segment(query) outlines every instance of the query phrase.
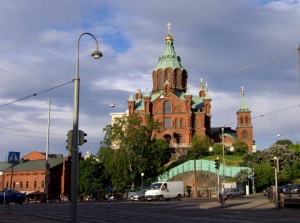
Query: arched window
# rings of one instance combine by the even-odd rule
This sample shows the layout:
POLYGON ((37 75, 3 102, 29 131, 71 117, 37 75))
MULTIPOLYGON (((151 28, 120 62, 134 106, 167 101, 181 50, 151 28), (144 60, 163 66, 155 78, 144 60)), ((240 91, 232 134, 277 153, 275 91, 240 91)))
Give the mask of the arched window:
POLYGON ((164 76, 162 71, 159 75, 159 88, 162 89, 164 84, 163 82, 164 78, 163 76, 164 76))
POLYGON ((172 112, 172 106, 171 102, 166 101, 164 104, 164 113, 167 114, 171 114, 172 112))
POLYGON ((177 72, 176 70, 174 73, 174 83, 176 89, 178 86, 177 72))
POLYGON ((243 131, 243 139, 247 139, 248 137, 248 132, 247 131, 243 131))

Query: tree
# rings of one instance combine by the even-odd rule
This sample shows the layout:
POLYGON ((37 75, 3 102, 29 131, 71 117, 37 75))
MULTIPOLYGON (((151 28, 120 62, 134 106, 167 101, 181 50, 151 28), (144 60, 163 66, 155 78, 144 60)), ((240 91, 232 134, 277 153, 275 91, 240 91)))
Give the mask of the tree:
POLYGON ((120 190, 124 188, 133 187, 140 182, 140 173, 145 172, 145 178, 150 176, 157 175, 160 167, 161 167, 167 156, 168 146, 164 141, 156 139, 152 137, 154 132, 159 130, 159 122, 155 121, 149 116, 147 116, 143 119, 136 114, 130 114, 132 115, 119 117, 115 119, 113 125, 109 126, 104 129, 105 133, 105 137, 101 144, 99 155, 100 159, 103 160, 105 167, 105 174, 111 178, 111 182, 116 189, 120 190))
POLYGON ((91 191, 91 188, 95 191, 99 190, 103 192, 105 188, 105 184, 107 184, 108 180, 103 173, 104 167, 103 163, 102 163, 93 156, 91 156, 91 157, 85 160, 80 160, 79 165, 78 172, 79 170, 79 175, 78 184, 79 194, 85 195, 89 195, 91 191))
POLYGON ((258 192, 269 186, 275 184, 275 173, 273 167, 270 166, 269 162, 262 162, 254 165, 255 181, 255 186, 258 192))
POLYGON ((216 155, 222 155, 223 153, 223 147, 222 143, 215 143, 213 146, 213 154, 216 155))
POLYGON ((194 159, 194 152, 195 154, 195 158, 201 158, 205 156, 209 155, 209 146, 210 148, 213 144, 213 140, 207 136, 205 135, 194 135, 191 141, 191 147, 188 151, 187 154, 189 159, 194 159))
MULTIPOLYGON (((280 170, 278 174, 278 185, 282 184, 291 183, 299 177, 299 171, 297 171, 299 168, 299 163, 300 159, 295 150, 289 148, 288 144, 281 145, 279 144, 275 144, 268 148, 262 151, 259 151, 255 154, 244 154, 243 159, 244 165, 255 168, 255 175, 256 173, 256 166, 260 164, 265 163, 270 167, 270 160, 274 159, 274 156, 278 158, 282 168, 280 170)), ((263 180, 264 177, 268 178, 268 169, 266 169, 265 176, 262 176, 265 174, 262 167, 261 176, 263 180)), ((273 170, 273 176, 274 174, 274 168, 273 170)), ((266 166, 263 167, 267 168, 266 166)))
POLYGON ((291 146, 291 149, 295 151, 298 156, 300 156, 300 144, 295 144, 291 146))
POLYGON ((285 139, 284 140, 280 140, 276 141, 276 143, 274 144, 279 145, 287 145, 289 147, 293 146, 293 142, 291 140, 285 139))
POLYGON ((233 144, 234 149, 234 153, 238 155, 244 155, 242 154, 248 153, 248 146, 245 141, 240 140, 236 140, 233 144))

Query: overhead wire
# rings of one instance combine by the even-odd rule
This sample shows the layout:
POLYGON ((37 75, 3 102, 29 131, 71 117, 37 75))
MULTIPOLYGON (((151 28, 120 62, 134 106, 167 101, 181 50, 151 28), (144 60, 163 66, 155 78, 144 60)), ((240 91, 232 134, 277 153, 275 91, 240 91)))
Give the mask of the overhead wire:
POLYGON ((44 93, 55 89, 66 85, 71 83, 75 81, 73 80, 68 82, 67 82, 51 88, 47 89, 37 93, 34 93, 30 95, 16 100, 5 104, 0 105, 0 108, 13 104, 17 102, 18 102, 28 99, 28 98, 36 96, 44 93))
MULTIPOLYGON (((267 113, 255 116, 251 118, 251 120, 259 118, 262 118, 269 115, 283 111, 291 109, 299 106, 300 108, 300 104, 299 104, 289 107, 281 109, 267 113)), ((222 125, 225 126, 235 124, 237 124, 237 120, 236 122, 229 123, 222 125)))
MULTIPOLYGON (((245 66, 237 68, 238 69, 233 70, 233 73, 237 73, 250 68, 257 66, 287 55, 295 51, 295 49, 283 53, 276 56, 273 56, 267 59, 262 60, 262 61, 245 66)), ((16 100, 5 104, 0 105, 0 108, 19 102, 27 99, 47 92, 58 88, 74 82, 74 80, 67 82, 48 89, 42 91, 37 93, 34 93, 25 97, 16 100)), ((300 104, 291 107, 285 108, 275 111, 253 117, 252 119, 260 118, 269 115, 279 112, 294 108, 298 106, 300 106, 300 104)), ((298 55, 299 75, 299 85, 300 83, 300 44, 296 50, 298 50, 298 55)), ((3 127, 0 127, 0 128, 13 130, 30 132, 35 133, 39 133, 46 134, 46 133, 34 131, 16 129, 12 129, 3 127)), ((18 135, 19 136, 35 138, 41 138, 43 137, 28 136, 22 135, 18 135)), ((234 122, 225 125, 223 126, 235 124, 238 122, 234 122)), ((61 134, 57 134, 51 133, 51 135, 63 135, 61 134)), ((12 135, 16 135, 18 134, 9 134, 12 135)), ((56 140, 61 140, 59 139, 53 139, 56 140)), ((10 133, 6 133, 4 134, 8 134, 10 133)))

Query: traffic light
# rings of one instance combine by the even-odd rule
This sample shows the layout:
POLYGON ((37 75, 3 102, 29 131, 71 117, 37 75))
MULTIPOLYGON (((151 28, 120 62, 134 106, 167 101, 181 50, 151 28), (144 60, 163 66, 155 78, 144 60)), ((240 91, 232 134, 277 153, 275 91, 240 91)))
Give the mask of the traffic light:
POLYGON ((73 130, 69 130, 67 136, 67 141, 66 139, 67 144, 66 148, 70 151, 72 150, 73 144, 73 130))
POLYGON ((84 131, 80 130, 79 131, 79 141, 78 145, 82 145, 88 141, 85 139, 85 135, 86 137, 87 135, 84 131))
POLYGON ((220 165, 220 161, 218 156, 217 159, 215 161, 215 169, 219 169, 220 165))

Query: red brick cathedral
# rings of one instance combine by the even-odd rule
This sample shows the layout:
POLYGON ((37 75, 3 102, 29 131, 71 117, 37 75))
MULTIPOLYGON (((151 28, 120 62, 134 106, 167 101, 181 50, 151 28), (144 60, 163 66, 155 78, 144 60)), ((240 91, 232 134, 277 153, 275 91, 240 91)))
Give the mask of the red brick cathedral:
POLYGON ((192 95, 188 88, 188 73, 182 66, 180 57, 176 54, 173 43, 174 40, 170 31, 170 24, 168 24, 168 33, 165 39, 165 48, 161 56, 159 57, 157 67, 152 71, 153 87, 151 93, 147 90, 143 93, 139 90, 135 93, 135 97, 131 94, 128 100, 128 106, 129 114, 137 112, 140 116, 149 115, 162 124, 160 133, 156 132, 154 137, 162 139, 169 143, 169 147, 178 152, 183 152, 190 147, 192 137, 196 135, 206 135, 214 139, 216 143, 221 143, 224 136, 223 141, 226 146, 231 146, 236 139, 243 140, 247 143, 250 152, 253 145, 253 128, 251 122, 251 112, 246 102, 244 95, 244 90, 242 87, 242 97, 240 105, 237 112, 237 127, 235 131, 229 127, 211 127, 211 99, 208 93, 208 88, 203 83, 201 78, 200 88, 198 95, 192 95))

